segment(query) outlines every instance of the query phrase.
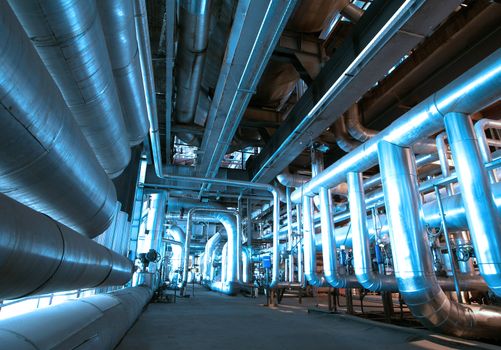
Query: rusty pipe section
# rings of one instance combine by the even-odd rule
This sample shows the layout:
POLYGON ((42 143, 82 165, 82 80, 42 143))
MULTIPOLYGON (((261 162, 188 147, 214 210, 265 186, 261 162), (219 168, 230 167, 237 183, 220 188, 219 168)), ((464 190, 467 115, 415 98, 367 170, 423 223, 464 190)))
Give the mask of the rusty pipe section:
POLYGON ((105 1, 97 1, 98 9, 103 28, 111 63, 111 65, 121 105, 129 143, 132 146, 139 144, 143 141, 148 131, 149 127, 147 116, 146 103, 143 82, 141 74, 141 70, 134 15, 134 5, 133 0, 107 0, 105 1))
POLYGON ((114 349, 125 334, 133 325, 152 296, 152 290, 146 285, 122 289, 104 294, 99 294, 86 298, 68 301, 64 303, 15 317, 0 321, 0 342, 5 349, 20 349, 27 350, 50 349, 114 349))
MULTIPOLYGON (((208 41, 210 13, 210 0, 182 0, 180 3, 180 35, 177 55, 176 84, 177 91, 176 100, 176 109, 175 118, 178 123, 185 124, 189 124, 193 123, 200 91, 203 71, 208 41)), ((188 142, 192 141, 193 135, 183 134, 178 136, 184 141, 188 142)))
POLYGON ((3 280, 0 284, 0 299, 11 299, 52 292, 125 284, 132 276, 133 264, 125 257, 83 236, 46 216, 31 209, 3 195, 0 195, 0 261, 0 272, 3 280))
POLYGON ((113 178, 121 174, 130 161, 130 150, 119 98, 117 92, 105 39, 95 0, 11 1, 9 3, 62 94, 66 102, 98 160, 109 176, 113 178))
POLYGON ((408 307, 416 318, 428 328, 457 336, 477 338, 497 338, 501 336, 499 332, 501 325, 501 309, 497 307, 485 306, 463 305, 450 300, 441 289, 433 270, 433 263, 424 221, 421 214, 422 204, 419 195, 415 159, 410 149, 383 141, 378 144, 378 152, 387 212, 396 278, 400 292, 408 307))
POLYGON ((0 33, 0 126, 2 133, 0 140, 0 192, 21 203, 58 221, 84 235, 93 238, 105 231, 112 223, 115 213, 116 195, 114 186, 104 171, 67 106, 59 90, 8 4, 3 0, 0 4, 0 22, 2 26, 0 33))

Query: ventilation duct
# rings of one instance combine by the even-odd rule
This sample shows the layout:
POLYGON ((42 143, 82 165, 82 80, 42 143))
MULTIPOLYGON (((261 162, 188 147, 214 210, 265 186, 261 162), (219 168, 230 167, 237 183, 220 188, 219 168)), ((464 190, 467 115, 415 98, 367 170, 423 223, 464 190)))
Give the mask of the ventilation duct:
POLYGON ((111 178, 118 176, 128 164, 131 156, 119 99, 116 89, 105 40, 95 1, 89 0, 22 1, 10 0, 9 3, 56 83, 87 140, 97 157, 99 162, 111 178))

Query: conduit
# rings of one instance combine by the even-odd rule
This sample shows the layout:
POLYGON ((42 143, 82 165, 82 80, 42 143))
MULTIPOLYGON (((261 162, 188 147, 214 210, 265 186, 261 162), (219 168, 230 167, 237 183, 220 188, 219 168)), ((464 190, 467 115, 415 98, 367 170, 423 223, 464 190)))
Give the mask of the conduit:
POLYGON ((9 0, 9 3, 35 47, 38 53, 58 87, 99 162, 111 178, 119 176, 128 164, 131 156, 119 98, 117 92, 104 36, 95 1, 82 0, 24 1, 9 0))
POLYGON ((124 285, 132 276, 133 265, 128 259, 58 223, 47 216, 37 212, 5 196, 0 195, 0 261, 0 274, 2 278, 0 285, 0 299, 11 299, 45 293, 103 286, 124 285))
MULTIPOLYGON (((6 2, 0 1, 0 22, 2 26, 0 33, 0 113, 0 128, 3 134, 0 138, 0 192, 37 211, 45 214, 73 229, 92 238, 104 232, 112 223, 115 211, 116 197, 115 188, 98 162, 50 75, 43 64, 29 39, 6 2)), ((15 2, 29 5, 34 2, 15 2)))

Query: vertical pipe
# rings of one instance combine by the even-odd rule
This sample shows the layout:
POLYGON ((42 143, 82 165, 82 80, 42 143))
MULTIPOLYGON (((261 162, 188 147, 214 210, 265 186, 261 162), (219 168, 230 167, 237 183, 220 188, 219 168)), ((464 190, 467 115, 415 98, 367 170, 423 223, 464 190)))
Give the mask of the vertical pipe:
POLYGON ((297 227, 297 238, 296 242, 297 256, 297 279, 300 284, 304 286, 304 268, 303 239, 302 240, 303 234, 303 224, 301 216, 302 210, 301 205, 297 203, 296 207, 297 227))
POLYGON ((449 113, 444 118, 445 125, 449 140, 467 219, 468 224, 480 272, 491 289, 497 296, 501 296, 501 217, 498 215, 486 169, 483 163, 471 120, 467 115, 459 113, 449 113))
POLYGON ((287 222, 287 251, 289 252, 288 263, 288 270, 289 274, 288 277, 288 281, 292 283, 295 282, 294 269, 294 254, 292 254, 293 242, 292 216, 292 203, 290 199, 290 187, 286 187, 286 200, 287 222))
MULTIPOLYGON (((501 121, 498 120, 482 119, 475 124, 474 128, 483 162, 486 163, 492 161, 492 158, 487 139, 485 132, 485 129, 489 127, 494 127, 498 129, 501 128, 501 121)), ((489 170, 488 175, 491 183, 497 182, 496 170, 489 170)))
POLYGON ((449 261, 450 261, 451 270, 454 282, 455 291, 459 302, 462 303, 462 297, 458 281, 456 261, 454 259, 452 247, 450 241, 449 233, 447 227, 445 223, 445 216, 442 204, 442 202, 438 186, 435 186, 435 191, 440 215, 442 219, 442 227, 443 233, 447 248, 449 261))

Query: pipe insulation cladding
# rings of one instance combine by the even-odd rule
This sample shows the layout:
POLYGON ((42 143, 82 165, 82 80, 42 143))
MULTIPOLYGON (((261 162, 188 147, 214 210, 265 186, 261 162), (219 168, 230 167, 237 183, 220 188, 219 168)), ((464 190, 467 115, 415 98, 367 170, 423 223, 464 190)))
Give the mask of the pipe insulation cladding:
POLYGON ((95 0, 80 0, 22 1, 9 0, 8 2, 28 35, 49 72, 59 88, 67 104, 100 163, 108 175, 113 178, 121 174, 130 161, 131 155, 120 103, 116 88, 109 56, 101 23, 98 13, 95 0))
POLYGON ((134 5, 133 0, 108 0, 104 1, 97 1, 98 10, 102 23, 117 89, 122 108, 124 120, 128 136, 129 144, 132 146, 139 144, 143 141, 149 130, 149 125, 147 117, 146 103, 139 56, 134 15, 134 5))
POLYGON ((5 320, 0 322, 0 343, 3 348, 21 350, 58 349, 62 350, 69 349, 81 349, 104 350, 115 348, 125 334, 132 326, 152 296, 152 290, 146 286, 139 286, 118 290, 110 293, 97 295, 86 298, 69 301, 64 303, 5 320))
POLYGON ((126 258, 58 223, 47 216, 39 213, 5 196, 0 194, 0 276, 2 276, 0 286, 0 299, 11 299, 52 292, 116 285, 122 285, 129 281, 132 276, 133 264, 126 258))
POLYGON ((433 269, 433 260, 429 245, 427 233, 422 215, 422 203, 418 190, 418 181, 415 160, 410 148, 406 148, 387 142, 383 141, 378 144, 378 152, 387 214, 390 230, 390 237, 396 278, 399 290, 406 304, 414 316, 428 328, 456 336, 475 338, 483 338, 500 339, 501 319, 501 308, 497 307, 460 304, 449 299, 441 288, 433 269))
POLYGON ((37 211, 47 215, 82 234, 92 238, 104 232, 112 222, 115 211, 116 195, 114 186, 98 162, 96 157, 79 128, 52 78, 6 2, 1 0, 0 5, 0 97, 0 128, 2 132, 0 139, 0 191, 10 197, 37 211))

